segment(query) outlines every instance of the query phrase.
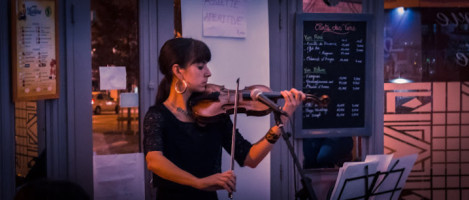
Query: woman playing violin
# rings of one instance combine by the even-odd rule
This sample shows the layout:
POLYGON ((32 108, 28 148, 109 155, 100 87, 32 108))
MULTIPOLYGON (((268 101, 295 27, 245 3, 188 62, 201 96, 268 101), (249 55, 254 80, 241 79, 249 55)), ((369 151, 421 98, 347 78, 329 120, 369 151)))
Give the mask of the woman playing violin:
MULTIPOLYGON (((154 183, 157 188, 157 199, 217 199, 216 190, 225 190, 229 192, 235 192, 236 180, 235 173, 231 170, 221 172, 221 165, 222 147, 230 154, 231 146, 232 128, 233 124, 228 114, 215 123, 200 124, 194 118, 188 106, 188 102, 192 94, 204 92, 211 73, 207 65, 211 58, 211 53, 207 45, 198 40, 187 38, 175 38, 167 41, 161 49, 159 59, 160 70, 164 77, 159 86, 155 104, 147 111, 144 121, 144 148, 148 169, 154 173, 154 183)), ((235 152, 235 160, 241 166, 255 167, 263 160, 279 137, 281 132, 278 126, 274 126, 268 130, 266 136, 260 139, 257 143, 253 144, 243 138, 240 133, 236 131, 235 152)), ((285 103, 282 109, 290 116, 305 98, 305 94, 293 88, 289 91, 281 91, 285 103)), ((283 122, 287 123, 287 117, 283 117, 283 122)))

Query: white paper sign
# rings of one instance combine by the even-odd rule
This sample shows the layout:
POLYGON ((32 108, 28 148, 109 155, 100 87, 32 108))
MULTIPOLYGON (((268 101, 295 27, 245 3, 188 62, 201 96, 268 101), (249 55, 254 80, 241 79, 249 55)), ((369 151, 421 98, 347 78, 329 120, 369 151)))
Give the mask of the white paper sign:
POLYGON ((126 70, 124 66, 109 67, 103 66, 105 67, 101 66, 99 67, 100 81, 100 90, 107 90, 122 89, 126 89, 126 70))
POLYGON ((121 93, 120 96, 120 106, 121 108, 130 107, 138 107, 139 104, 138 99, 138 93, 121 93))
POLYGON ((94 191, 94 200, 116 200, 139 199, 145 199, 144 172, 144 159, 143 153, 133 153, 129 154, 98 155, 93 155, 94 191))
POLYGON ((247 27, 246 23, 245 10, 246 0, 205 0, 203 7, 203 36, 226 37, 245 38, 247 33, 246 32, 247 27))

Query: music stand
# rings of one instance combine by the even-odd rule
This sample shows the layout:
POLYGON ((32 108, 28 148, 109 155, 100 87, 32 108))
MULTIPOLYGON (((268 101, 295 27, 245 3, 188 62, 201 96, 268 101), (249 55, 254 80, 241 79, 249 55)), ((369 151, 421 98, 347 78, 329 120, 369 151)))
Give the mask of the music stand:
MULTIPOLYGON (((375 173, 369 174, 369 169, 367 164, 364 168, 366 175, 349 178, 346 178, 341 189, 337 198, 339 200, 352 200, 363 199, 367 200, 371 198, 372 199, 376 197, 381 196, 377 199, 383 199, 383 196, 389 197, 389 200, 393 198, 395 194, 402 190, 402 187, 398 187, 404 173, 405 169, 406 168, 394 169, 398 165, 399 160, 397 160, 389 171, 382 172, 378 171, 375 173), (361 180, 362 178, 365 184, 362 191, 359 195, 347 192, 347 190, 353 183, 361 180), (397 176, 397 180, 394 178, 388 178, 393 175, 397 176), (372 179, 371 184, 369 182, 370 179, 372 179), (384 186, 386 188, 380 188, 384 186)), ((353 185, 354 189, 357 185, 353 185)), ((328 199, 332 198, 329 195, 328 199)), ((354 191, 355 193, 358 191, 354 191)))

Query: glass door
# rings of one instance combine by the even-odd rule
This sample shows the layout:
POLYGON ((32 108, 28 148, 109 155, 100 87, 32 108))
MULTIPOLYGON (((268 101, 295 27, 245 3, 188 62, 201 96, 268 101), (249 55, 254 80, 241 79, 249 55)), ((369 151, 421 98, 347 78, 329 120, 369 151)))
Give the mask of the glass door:
POLYGON ((93 152, 97 155, 132 153, 139 152, 139 139, 140 135, 139 128, 138 98, 139 69, 138 22, 138 0, 129 1, 125 0, 112 1, 104 0, 91 0, 91 27, 92 35, 91 39, 92 49, 91 53, 92 61, 92 98, 91 102, 93 111, 92 121, 93 127, 93 152))
POLYGON ((139 99, 140 66, 139 61, 139 25, 138 0, 91 0, 91 34, 92 86, 91 97, 93 148, 93 163, 94 199, 145 199, 144 166, 144 157, 140 152, 139 99))

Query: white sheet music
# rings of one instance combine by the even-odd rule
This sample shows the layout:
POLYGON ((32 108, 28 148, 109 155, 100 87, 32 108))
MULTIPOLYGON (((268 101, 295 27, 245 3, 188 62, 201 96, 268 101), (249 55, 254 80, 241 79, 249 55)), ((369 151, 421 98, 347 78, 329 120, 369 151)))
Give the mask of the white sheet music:
POLYGON ((414 154, 402 157, 393 159, 388 166, 387 171, 392 172, 392 170, 399 170, 403 169, 405 171, 391 173, 386 177, 383 176, 382 182, 374 193, 379 194, 380 192, 386 192, 382 194, 374 196, 376 200, 377 199, 388 199, 397 200, 399 197, 401 192, 405 185, 407 178, 410 173, 417 158, 417 154, 414 154), (400 188, 401 189, 394 192, 387 192, 385 191, 391 191, 396 188, 400 188))
POLYGON ((368 189, 370 199, 389 199, 396 200, 399 196, 417 158, 417 154, 392 159, 393 155, 386 155, 368 155, 364 162, 347 162, 340 168, 334 189, 331 195, 331 200, 346 199, 352 199, 364 197, 368 189), (368 175, 368 185, 365 184, 366 179, 366 175, 368 175), (372 182, 375 177, 377 178, 376 182, 372 182), (368 167, 367 171, 364 169, 368 167))
POLYGON ((388 168, 388 167, 391 162, 393 158, 393 154, 385 155, 387 154, 380 154, 376 155, 367 155, 365 159, 365 162, 370 161, 376 161, 379 163, 377 167, 377 170, 383 172, 389 169, 388 168))
MULTIPOLYGON (((346 199, 358 197, 365 195, 365 180, 364 178, 353 180, 352 179, 356 177, 360 177, 365 176, 368 174, 373 174, 377 172, 378 161, 365 161, 363 162, 345 162, 343 166, 339 170, 338 178, 337 179, 336 184, 332 193, 331 199, 335 200, 340 198, 341 199, 346 199), (365 168, 368 167, 368 170, 365 168)), ((368 178, 368 187, 370 187, 372 182, 373 178, 368 178)))
MULTIPOLYGON (((389 165, 392 161, 393 157, 393 154, 385 155, 387 154, 381 154, 377 155, 367 155, 365 159, 365 161, 376 161, 379 163, 377 169, 380 172, 386 172, 388 169, 389 165)), ((378 183, 374 185, 373 191, 375 191, 377 190, 377 186, 379 186, 382 181, 384 177, 385 176, 378 176, 377 182, 378 183)), ((368 199, 373 200, 374 198, 374 196, 372 196, 368 199)))

